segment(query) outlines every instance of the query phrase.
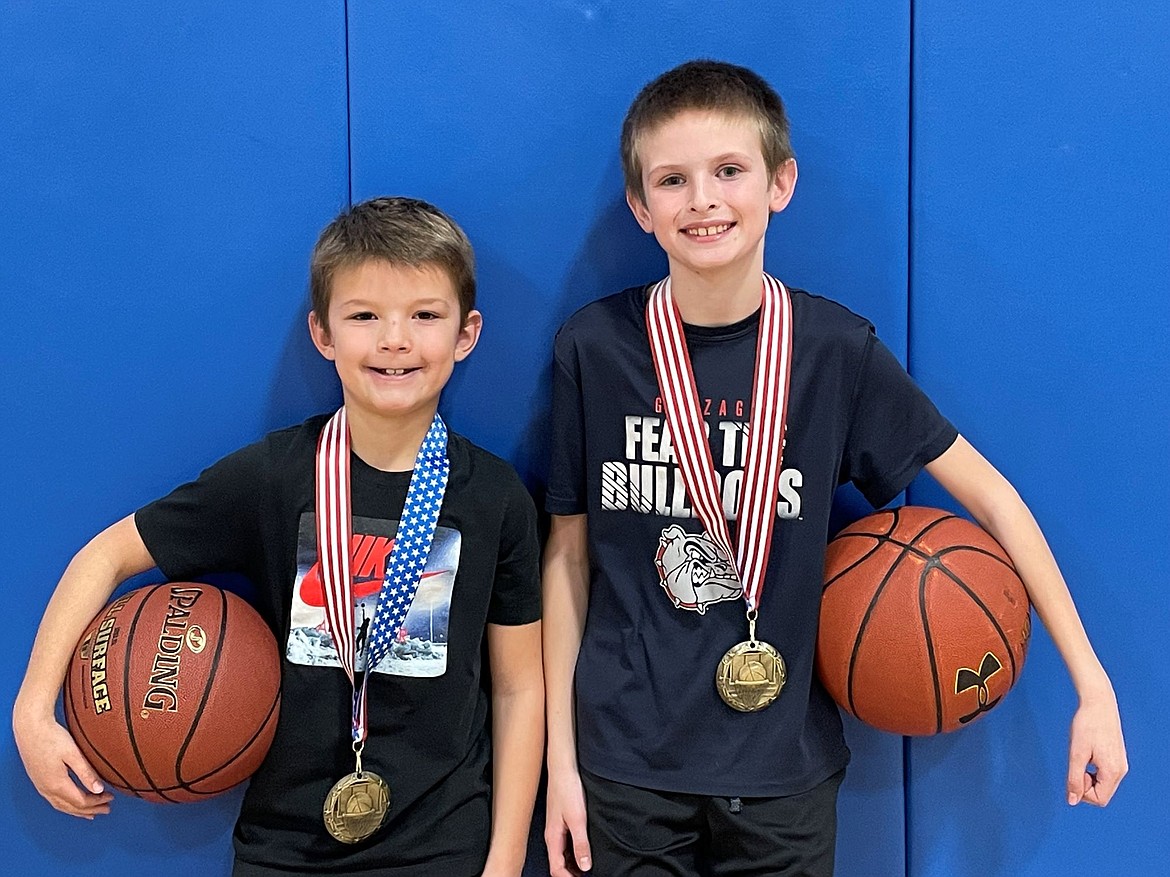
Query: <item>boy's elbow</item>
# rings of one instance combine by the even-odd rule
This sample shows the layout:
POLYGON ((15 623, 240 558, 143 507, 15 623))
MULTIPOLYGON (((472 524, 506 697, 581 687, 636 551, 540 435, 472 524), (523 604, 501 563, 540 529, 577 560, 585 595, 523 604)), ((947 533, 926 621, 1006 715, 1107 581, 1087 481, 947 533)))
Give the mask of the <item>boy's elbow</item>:
POLYGON ((97 535, 76 554, 73 562, 99 567, 103 574, 119 582, 150 569, 156 565, 137 528, 133 513, 111 525, 97 535))
POLYGON ((551 577, 567 576, 571 579, 580 577, 583 571, 587 575, 589 558, 587 544, 587 532, 586 516, 582 514, 573 516, 553 516, 549 536, 545 545, 542 573, 546 581, 551 577))
POLYGON ((928 472, 986 529, 993 533, 1003 528, 1015 526, 1022 516, 1031 516, 1015 486, 960 435, 949 449, 927 466, 928 472))

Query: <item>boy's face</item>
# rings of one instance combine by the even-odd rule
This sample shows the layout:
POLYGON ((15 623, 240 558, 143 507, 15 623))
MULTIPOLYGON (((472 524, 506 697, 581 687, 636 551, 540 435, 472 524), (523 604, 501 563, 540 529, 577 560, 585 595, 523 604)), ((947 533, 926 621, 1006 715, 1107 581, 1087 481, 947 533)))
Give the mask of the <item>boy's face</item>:
POLYGON ((465 359, 477 343, 483 319, 478 311, 471 311, 464 321, 452 281, 442 269, 429 265, 418 267, 396 265, 373 259, 337 271, 332 281, 327 331, 312 312, 309 317, 310 333, 319 352, 334 363, 342 385, 346 407, 356 414, 398 420, 415 415, 432 417, 441 392, 453 371, 454 363, 465 359))
POLYGON ((629 192, 626 200, 643 230, 653 233, 668 256, 672 275, 685 270, 704 276, 758 261, 762 269, 763 240, 770 214, 784 209, 791 197, 796 181, 796 161, 789 161, 770 174, 763 159, 760 131, 748 118, 713 111, 689 110, 678 114, 642 137, 638 147, 643 170, 645 203, 629 192))

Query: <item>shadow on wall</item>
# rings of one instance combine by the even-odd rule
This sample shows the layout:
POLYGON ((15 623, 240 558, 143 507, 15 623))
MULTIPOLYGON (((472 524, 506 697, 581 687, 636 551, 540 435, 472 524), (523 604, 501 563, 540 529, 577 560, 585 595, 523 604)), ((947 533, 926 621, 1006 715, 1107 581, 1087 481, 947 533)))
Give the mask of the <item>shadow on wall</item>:
MULTIPOLYGON (((1068 747, 1067 724, 1075 708, 1067 673, 1039 619, 1032 613, 1033 634, 1019 681, 996 709, 975 724, 950 733, 908 740, 911 864, 960 877, 1018 874, 1033 866, 1050 833, 1060 831, 1068 747), (1014 820, 1009 813, 1026 801, 1029 807, 1014 820), (1067 708, 1061 705, 1058 690, 1069 695, 1067 708)), ((972 348, 952 350, 934 339, 961 336, 968 316, 961 307, 931 311, 927 321, 911 322, 914 376, 946 417, 1012 481, 1028 503, 1029 448, 1052 448, 1051 440, 1035 431, 1039 424, 1018 392, 1005 383, 1007 372, 996 375, 997 363, 1012 362, 1012 379, 1035 384, 1041 375, 1024 375, 1025 364, 1011 352, 1008 336, 995 330, 996 295, 984 293, 986 319, 993 321, 978 343, 982 362, 968 360, 972 348), (972 373, 983 371, 978 392, 972 392, 972 373), (1003 423, 1021 424, 1020 429, 1004 432, 1003 423)), ((1001 277, 995 257, 973 251, 971 242, 946 227, 931 227, 921 219, 918 234, 923 240, 946 241, 953 252, 965 252, 981 269, 985 288, 997 290, 1013 290, 1012 279, 1001 277)), ((937 482, 923 474, 907 490, 907 503, 949 509, 971 518, 937 482)), ((947 269, 931 266, 933 275, 920 266, 913 281, 924 287, 946 288, 950 278, 938 275, 947 269)), ((1033 342, 1048 345, 1048 340, 1034 333, 1033 342)))
POLYGON ((314 347, 308 331, 307 289, 296 307, 291 304, 282 312, 290 314, 285 343, 270 388, 263 426, 265 432, 296 424, 314 414, 334 411, 341 403, 341 393, 335 369, 314 347))
MULTIPOLYGON (((542 541, 547 536, 548 518, 543 509, 548 473, 549 419, 551 411, 552 353, 555 334, 566 319, 586 304, 634 285, 651 282, 665 275, 667 270, 664 255, 653 238, 643 232, 634 220, 620 191, 620 167, 616 160, 604 178, 610 183, 590 230, 573 260, 559 293, 534 329, 538 333, 542 350, 541 365, 515 462, 536 500, 542 541)), ((544 782, 542 778, 529 841, 524 877, 537 877, 548 874, 547 853, 543 840, 545 817, 544 782)))
POLYGON ((203 802, 182 804, 182 819, 174 818, 177 810, 116 793, 112 806, 123 818, 99 817, 91 823, 53 811, 48 803, 39 797, 15 755, 4 764, 1 782, 7 789, 9 823, 29 845, 34 846, 52 873, 73 873, 80 863, 99 863, 131 862, 138 856, 162 857, 176 851, 206 853, 214 849, 222 862, 220 873, 229 873, 232 858, 231 833, 242 795, 242 787, 203 802))
POLYGON ((538 386, 523 439, 523 446, 538 456, 525 475, 532 475, 528 483, 539 503, 543 501, 547 478, 547 458, 551 407, 552 353, 556 333, 568 317, 590 302, 618 292, 628 287, 657 281, 667 273, 665 256, 653 238, 642 231, 632 216, 620 188, 620 164, 615 160, 604 179, 609 183, 596 218, 570 266, 558 296, 547 311, 538 330, 543 341, 544 352, 538 386))

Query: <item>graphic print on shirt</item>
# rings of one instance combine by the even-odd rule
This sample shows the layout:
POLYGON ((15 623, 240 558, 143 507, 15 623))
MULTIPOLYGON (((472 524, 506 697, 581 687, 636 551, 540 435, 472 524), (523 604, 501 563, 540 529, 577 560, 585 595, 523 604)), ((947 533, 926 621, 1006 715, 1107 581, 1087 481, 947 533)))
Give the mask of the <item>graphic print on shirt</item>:
MULTIPOLYGON (((623 421, 623 459, 601 463, 601 511, 628 512, 694 521, 701 532, 689 532, 674 522, 661 531, 653 559, 662 587, 675 608, 704 614, 709 604, 742 598, 743 592, 732 561, 701 528, 680 471, 660 398, 657 398, 654 415, 626 415, 623 421)), ((715 467, 715 479, 725 517, 734 522, 741 497, 747 450, 748 417, 745 400, 701 400, 704 422, 715 467)), ((801 518, 802 471, 787 466, 780 474, 777 507, 778 518, 792 520, 801 518)))
POLYGON ((655 560, 661 584, 675 607, 705 613, 708 604, 742 597, 743 590, 731 561, 726 554, 706 533, 696 534, 687 533, 680 526, 673 524, 662 531, 655 560))
MULTIPOLYGON (((373 671, 390 675, 418 677, 442 676, 447 667, 448 627, 451 598, 460 557, 461 533, 443 526, 436 528, 433 544, 412 607, 394 637, 393 645, 373 671)), ((286 652, 288 660, 299 665, 341 667, 326 621, 323 584, 318 560, 314 514, 306 511, 301 517, 298 533, 297 573, 294 581, 290 629, 286 652)), ((366 644, 398 523, 354 516, 351 546, 351 572, 353 577, 356 671, 366 670, 366 644)))

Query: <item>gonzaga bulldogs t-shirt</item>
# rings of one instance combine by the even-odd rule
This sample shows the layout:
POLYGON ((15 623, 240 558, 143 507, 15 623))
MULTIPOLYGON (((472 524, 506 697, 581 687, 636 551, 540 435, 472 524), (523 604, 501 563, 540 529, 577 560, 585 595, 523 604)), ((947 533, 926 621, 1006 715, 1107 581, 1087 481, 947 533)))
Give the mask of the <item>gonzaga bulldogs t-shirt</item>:
MULTIPOLYGON (((787 664, 788 680, 776 703, 754 714, 734 711, 719 699, 713 679, 723 652, 748 637, 742 593, 730 559, 708 538, 694 513, 677 465, 649 351, 644 314, 647 289, 639 286, 588 305, 570 318, 557 335, 554 358, 553 443, 546 509, 559 516, 587 513, 592 593, 576 672, 577 734, 581 767, 602 777, 647 788, 725 796, 775 796, 805 791, 844 767, 848 759, 838 711, 815 677, 813 661, 831 503, 838 484, 851 480, 876 507, 890 501, 929 462, 949 447, 957 435, 862 318, 830 300, 792 289, 794 343, 789 416, 770 559, 759 609, 757 637, 777 647, 787 664)), ((759 313, 726 327, 686 327, 686 336, 722 502, 733 532, 742 484, 759 313)))

